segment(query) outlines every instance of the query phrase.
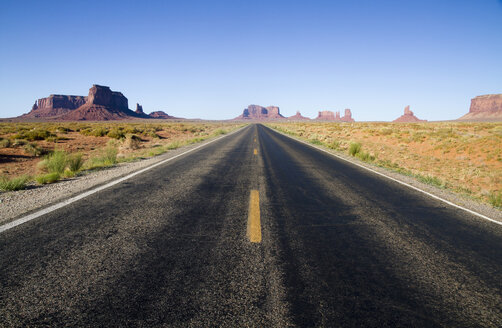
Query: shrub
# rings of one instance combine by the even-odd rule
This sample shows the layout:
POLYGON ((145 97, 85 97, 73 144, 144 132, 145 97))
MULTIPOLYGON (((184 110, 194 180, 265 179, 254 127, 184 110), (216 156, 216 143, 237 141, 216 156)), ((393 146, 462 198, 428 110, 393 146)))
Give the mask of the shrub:
POLYGON ((69 155, 67 158, 67 162, 69 170, 74 173, 78 172, 82 167, 84 162, 83 157, 81 153, 76 153, 69 155))
POLYGON ((334 149, 334 150, 338 150, 340 147, 340 141, 336 140, 334 141, 328 145, 328 147, 334 149))
POLYGON ((47 184, 56 182, 60 179, 60 175, 61 174, 54 172, 50 173, 37 176, 35 179, 39 184, 47 184))
POLYGON ((222 129, 217 129, 217 130, 213 132, 214 137, 215 136, 222 135, 227 133, 228 132, 222 129))
POLYGON ((0 190, 7 191, 12 191, 21 190, 26 188, 26 183, 28 182, 29 178, 28 176, 24 175, 22 176, 9 179, 8 177, 2 176, 0 178, 0 190))
POLYGON ((1 139, 0 142, 0 148, 7 148, 11 147, 11 143, 10 139, 1 139))
POLYGON ((45 152, 43 149, 38 147, 34 144, 29 143, 31 144, 26 144, 24 147, 24 151, 29 154, 33 156, 40 156, 44 154, 45 152))
POLYGON ((125 134, 122 130, 117 128, 114 128, 109 131, 108 130, 107 136, 111 138, 117 139, 121 139, 125 138, 125 134))
POLYGON ((502 207, 502 193, 490 193, 488 197, 488 200, 491 205, 495 207, 502 207))
POLYGON ((439 178, 431 176, 424 176, 417 174, 416 177, 418 180, 424 183, 432 185, 439 187, 443 187, 444 185, 443 183, 439 178))
POLYGON ((67 155, 65 151, 59 150, 55 150, 55 151, 46 157, 43 163, 48 173, 55 173, 62 174, 64 171, 66 167, 67 163, 67 155))
POLYGON ((142 139, 139 137, 135 135, 128 135, 126 138, 125 142, 124 140, 124 147, 129 149, 133 149, 134 150, 140 148, 140 146, 142 139))
POLYGON ((355 156, 361 151, 362 145, 359 143, 351 143, 348 151, 351 156, 355 156))
POLYGON ((117 159, 118 149, 112 145, 110 143, 104 150, 103 158, 106 163, 115 164, 117 163, 117 159))
POLYGON ((316 139, 312 139, 308 141, 311 143, 317 145, 321 145, 323 144, 320 140, 316 139))
POLYGON ((363 161, 367 162, 371 162, 375 160, 375 157, 366 152, 360 152, 356 154, 357 157, 363 161))

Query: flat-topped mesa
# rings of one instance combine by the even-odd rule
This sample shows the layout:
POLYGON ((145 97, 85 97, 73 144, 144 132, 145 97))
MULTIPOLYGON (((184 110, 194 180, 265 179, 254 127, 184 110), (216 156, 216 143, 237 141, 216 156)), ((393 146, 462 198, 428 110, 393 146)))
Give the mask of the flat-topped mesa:
POLYGON ((319 111, 318 118, 317 116, 316 120, 328 121, 341 122, 352 122, 356 121, 352 118, 351 110, 349 109, 345 109, 344 116, 342 117, 341 118, 340 113, 338 110, 335 114, 331 111, 319 111))
POLYGON ((106 107, 113 108, 119 110, 128 110, 128 100, 121 92, 111 91, 110 87, 106 86, 102 86, 94 84, 89 90, 89 94, 87 98, 87 103, 94 105, 98 105, 106 107))
POLYGON ((300 112, 301 111, 297 111, 295 115, 288 117, 288 120, 310 120, 310 118, 302 116, 300 112))
POLYGON ((169 115, 163 111, 156 111, 152 112, 148 115, 150 118, 159 119, 177 119, 179 118, 175 117, 169 115))
POLYGON ((466 115, 462 116, 459 120, 494 120, 498 121, 502 120, 502 94, 489 94, 485 95, 481 95, 471 99, 471 103, 469 111, 466 115))
POLYGON ((24 117, 44 118, 62 115, 81 106, 86 103, 87 97, 83 96, 65 95, 57 95, 51 94, 49 97, 41 98, 36 101, 32 107, 31 111, 23 116, 24 117))
POLYGON ((136 108, 135 112, 138 114, 144 114, 144 112, 142 106, 138 103, 136 104, 136 108))
POLYGON ((393 122, 404 123, 426 122, 428 120, 421 120, 414 115, 414 114, 410 109, 410 105, 406 106, 404 110, 404 114, 398 118, 393 121, 393 122))
POLYGON ((326 110, 324 111, 319 111, 316 120, 320 120, 335 121, 336 119, 334 112, 326 110))
POLYGON ((275 106, 264 107, 257 105, 250 105, 243 110, 243 114, 237 117, 236 120, 243 119, 254 119, 258 120, 273 119, 280 119, 284 118, 280 113, 279 107, 275 106))

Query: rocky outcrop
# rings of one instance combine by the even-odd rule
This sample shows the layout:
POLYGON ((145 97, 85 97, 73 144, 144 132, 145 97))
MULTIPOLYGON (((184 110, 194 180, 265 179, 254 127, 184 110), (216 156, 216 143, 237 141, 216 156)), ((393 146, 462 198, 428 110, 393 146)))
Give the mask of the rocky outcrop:
POLYGON ((51 95, 48 97, 38 99, 32 107, 32 109, 29 113, 22 115, 22 117, 29 118, 48 118, 60 116, 85 104, 88 98, 83 96, 63 95, 51 95))
POLYGON ((243 110, 243 114, 237 117, 236 120, 257 120, 278 119, 282 119, 284 118, 280 113, 279 107, 274 106, 264 107, 257 105, 250 105, 245 109, 243 110))
POLYGON ((67 113, 61 116, 59 119, 64 120, 89 120, 93 121, 112 120, 116 120, 138 118, 143 118, 148 116, 145 114, 138 114, 128 108, 128 100, 122 93, 113 91, 107 86, 94 85, 89 89, 89 93, 86 103, 78 108, 67 113))
POLYGON ((49 95, 49 97, 38 99, 32 107, 32 110, 27 114, 22 115, 21 118, 39 118, 55 120, 90 120, 94 121, 142 118, 151 118, 143 112, 142 107, 138 104, 135 112, 128 108, 128 100, 121 92, 113 91, 108 86, 93 85, 89 90, 88 96, 49 95))
POLYGON ((144 114, 142 106, 138 103, 136 104, 136 108, 135 112, 138 114, 144 114))
POLYGON ((465 115, 458 119, 461 120, 502 120, 502 94, 490 94, 486 95, 478 96, 471 100, 471 104, 469 112, 465 115))
POLYGON ((288 120, 300 121, 303 120, 310 120, 310 118, 302 116, 300 112, 301 111, 297 111, 295 115, 288 117, 288 120))
POLYGON ((422 120, 418 119, 410 109, 410 106, 406 106, 404 110, 404 114, 398 118, 393 121, 393 122, 406 123, 425 122, 428 120, 422 120))
POLYGON ((352 118, 351 110, 349 109, 345 109, 345 114, 342 118, 340 115, 340 112, 338 111, 335 113, 331 111, 319 111, 318 118, 317 116, 316 120, 324 121, 345 122, 352 122, 356 121, 352 118))
POLYGON ((162 111, 155 111, 149 114, 150 119, 151 118, 156 119, 179 119, 179 118, 171 116, 166 113, 162 111))

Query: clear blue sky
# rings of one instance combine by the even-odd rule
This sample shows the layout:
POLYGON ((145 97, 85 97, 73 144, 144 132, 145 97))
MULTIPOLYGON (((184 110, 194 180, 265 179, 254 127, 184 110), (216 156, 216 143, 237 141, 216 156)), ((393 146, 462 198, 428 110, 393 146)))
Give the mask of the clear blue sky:
POLYGON ((350 107, 356 120, 391 120, 401 115, 408 104, 419 118, 431 120, 455 119, 468 112, 471 98, 481 94, 502 93, 502 0, 439 1, 377 1, 371 0, 339 1, 241 1, 237 0, 223 1, 37 1, 1 0, 0 5, 0 117, 13 117, 28 111, 36 99, 53 94, 86 95, 92 84, 102 84, 124 93, 132 109, 138 101, 146 112, 163 110, 172 115, 191 118, 224 119, 237 117, 248 104, 277 105, 286 117, 300 110, 304 116, 316 117, 318 110, 341 110, 350 107))

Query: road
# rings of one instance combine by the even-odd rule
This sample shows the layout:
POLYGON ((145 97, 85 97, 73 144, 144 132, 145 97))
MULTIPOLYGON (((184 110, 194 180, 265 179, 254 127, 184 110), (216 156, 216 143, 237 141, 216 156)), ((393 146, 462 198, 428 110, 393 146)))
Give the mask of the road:
POLYGON ((260 125, 251 125, 238 132, 81 200, 0 234, 0 326, 79 326, 258 327, 386 327, 498 327, 502 326, 502 226, 484 220, 303 144, 260 125))

